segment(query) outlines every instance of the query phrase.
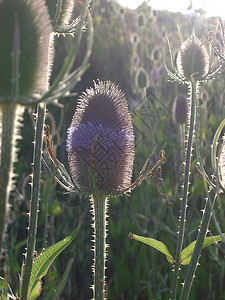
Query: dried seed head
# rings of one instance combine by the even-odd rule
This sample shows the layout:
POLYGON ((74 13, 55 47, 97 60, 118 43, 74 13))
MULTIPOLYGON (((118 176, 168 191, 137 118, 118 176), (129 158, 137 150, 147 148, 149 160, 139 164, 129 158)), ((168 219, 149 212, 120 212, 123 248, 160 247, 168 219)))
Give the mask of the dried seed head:
POLYGON ((181 124, 186 123, 188 118, 188 102, 187 98, 185 94, 179 94, 174 100, 172 112, 172 116, 174 121, 181 124))
POLYGON ((138 26, 141 27, 144 25, 145 25, 146 20, 145 19, 145 15, 141 13, 140 13, 138 17, 138 26))
POLYGON ((136 73, 135 78, 135 82, 136 86, 142 89, 145 88, 149 87, 149 76, 147 72, 143 67, 139 67, 136 73))
POLYGON ((89 181, 89 167, 93 168, 96 175, 96 186, 98 190, 103 192, 108 195, 121 193, 130 186, 133 168, 134 152, 134 137, 133 128, 125 97, 123 93, 111 82, 103 82, 99 81, 94 88, 87 89, 85 93, 80 97, 78 105, 71 124, 68 130, 67 143, 68 159, 71 175, 74 182, 83 192, 91 193, 89 181))
POLYGON ((186 80, 191 80, 192 76, 195 80, 203 80, 204 78, 207 74, 209 70, 209 59, 207 51, 205 47, 202 43, 201 40, 196 37, 194 31, 191 36, 185 41, 182 44, 177 56, 177 68, 179 75, 185 79, 186 80))
POLYGON ((24 96, 29 96, 35 93, 42 93, 46 91, 48 85, 49 73, 49 62, 50 58, 49 53, 49 49, 50 35, 52 30, 47 9, 44 0, 0 0, 0 95, 11 96, 14 92, 15 86, 19 87, 17 93, 24 96))

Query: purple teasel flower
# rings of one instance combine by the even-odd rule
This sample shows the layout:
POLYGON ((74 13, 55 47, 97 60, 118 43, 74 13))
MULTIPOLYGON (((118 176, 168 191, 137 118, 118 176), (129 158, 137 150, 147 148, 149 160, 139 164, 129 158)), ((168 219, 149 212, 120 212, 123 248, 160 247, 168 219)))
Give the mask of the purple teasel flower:
POLYGON ((160 79, 162 70, 162 66, 157 66, 151 70, 150 75, 150 81, 152 82, 156 82, 160 79))
POLYGON ((72 179, 75 185, 84 193, 92 194, 90 182, 90 169, 94 170, 97 190, 107 195, 116 194, 120 194, 128 190, 131 183, 134 157, 134 136, 132 123, 124 93, 116 86, 110 82, 105 82, 99 81, 94 84, 94 88, 90 88, 85 91, 80 98, 71 125, 68 130, 67 142, 68 160, 69 167, 72 179))

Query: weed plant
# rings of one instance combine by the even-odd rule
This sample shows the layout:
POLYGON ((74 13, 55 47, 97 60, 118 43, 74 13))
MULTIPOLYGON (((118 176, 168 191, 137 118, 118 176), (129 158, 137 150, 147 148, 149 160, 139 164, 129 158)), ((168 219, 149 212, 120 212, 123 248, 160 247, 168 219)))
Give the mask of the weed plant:
POLYGON ((199 11, 190 16, 154 11, 145 3, 135 11, 122 8, 116 3, 103 0, 93 2, 85 1, 0 0, 0 159, 0 299, 7 299, 98 299, 191 299, 225 299, 224 274, 224 138, 224 26, 221 20, 207 19, 199 11), (93 98, 102 103, 99 107, 92 107, 93 98), (108 229, 106 233, 106 201, 108 205, 108 229), (91 250, 93 231, 95 235, 94 254, 91 250), (95 211, 94 224, 89 210, 95 211), (32 30, 33 44, 29 43, 31 34, 27 29, 32 30))

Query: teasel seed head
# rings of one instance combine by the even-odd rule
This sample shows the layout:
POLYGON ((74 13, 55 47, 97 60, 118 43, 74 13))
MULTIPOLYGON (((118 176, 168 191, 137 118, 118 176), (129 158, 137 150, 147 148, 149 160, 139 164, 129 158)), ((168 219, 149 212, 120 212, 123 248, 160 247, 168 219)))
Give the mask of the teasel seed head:
POLYGON ((196 80, 200 81, 204 79, 204 77, 208 74, 209 68, 209 57, 207 51, 205 47, 202 43, 200 39, 197 38, 194 32, 193 32, 191 36, 186 40, 183 42, 177 56, 177 69, 180 76, 189 81, 193 78, 196 80))
POLYGON ((47 90, 50 68, 50 60, 49 50, 50 36, 52 29, 47 8, 44 0, 0 0, 0 96, 9 99, 15 93, 13 85, 16 80, 18 89, 17 94, 25 96, 30 96, 36 93, 43 93, 47 90))
POLYGON ((172 117, 174 121, 180 124, 183 124, 187 122, 188 118, 188 103, 187 96, 184 94, 179 94, 174 100, 172 111, 172 117))
POLYGON ((149 87, 150 82, 149 81, 149 76, 147 72, 143 67, 139 67, 136 73, 135 78, 135 83, 137 87, 141 89, 149 87))
POLYGON ((97 190, 107 195, 118 194, 129 188, 131 181, 133 167, 134 153, 134 136, 132 123, 124 93, 116 86, 110 82, 106 82, 98 81, 98 83, 94 83, 94 88, 87 89, 80 98, 71 125, 68 130, 67 142, 68 160, 70 170, 73 181, 83 192, 91 194, 93 193, 90 186, 89 179, 89 170, 92 168, 96 176, 96 186, 97 190))

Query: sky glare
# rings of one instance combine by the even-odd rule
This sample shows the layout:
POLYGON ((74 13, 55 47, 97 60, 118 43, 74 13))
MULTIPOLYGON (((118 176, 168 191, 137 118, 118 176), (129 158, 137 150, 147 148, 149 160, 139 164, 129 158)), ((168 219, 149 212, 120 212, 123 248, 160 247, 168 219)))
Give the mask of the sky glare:
MULTIPOLYGON (((216 17, 221 17, 224 21, 225 19, 225 1, 221 0, 179 0, 181 1, 173 0, 150 0, 149 3, 152 8, 158 10, 163 9, 175 12, 179 11, 183 13, 188 13, 188 12, 187 8, 191 6, 193 10, 197 10, 201 8, 206 11, 206 16, 209 17, 213 16, 216 17)), ((144 0, 117 0, 122 6, 127 7, 134 9, 138 7, 143 1, 144 0)), ((189 10, 190 14, 191 10, 189 10)))

